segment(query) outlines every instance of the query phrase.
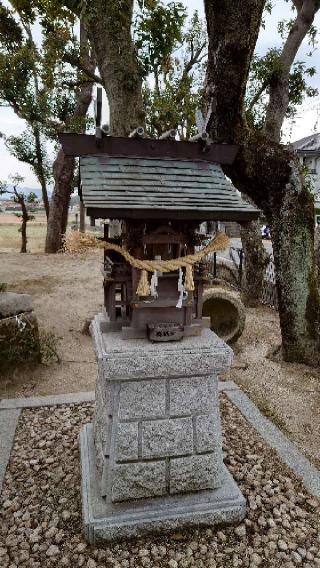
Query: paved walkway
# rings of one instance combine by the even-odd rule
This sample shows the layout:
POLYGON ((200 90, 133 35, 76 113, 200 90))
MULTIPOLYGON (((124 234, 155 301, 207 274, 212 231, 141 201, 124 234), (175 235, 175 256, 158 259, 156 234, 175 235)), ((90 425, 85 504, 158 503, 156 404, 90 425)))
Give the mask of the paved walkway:
MULTIPOLYGON (((219 390, 225 393, 230 400, 240 411, 247 420, 256 430, 270 447, 276 450, 280 458, 301 480, 306 489, 313 495, 320 498, 320 473, 287 437, 268 419, 263 415, 245 393, 232 381, 219 382, 219 390)), ((43 397, 37 397, 10 399, 0 399, 0 493, 1 491, 7 465, 10 457, 16 429, 21 411, 26 408, 35 408, 45 406, 88 402, 95 401, 95 392, 82 392, 62 395, 55 395, 43 397)))

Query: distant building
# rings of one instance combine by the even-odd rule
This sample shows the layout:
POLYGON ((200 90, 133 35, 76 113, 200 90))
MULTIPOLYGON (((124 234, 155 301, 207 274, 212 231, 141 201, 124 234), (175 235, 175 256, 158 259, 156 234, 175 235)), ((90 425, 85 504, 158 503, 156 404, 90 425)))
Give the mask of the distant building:
POLYGON ((315 219, 316 225, 320 225, 320 133, 316 133, 301 139, 293 143, 294 148, 296 149, 302 163, 308 168, 312 182, 315 199, 315 219))
POLYGON ((11 211, 15 211, 20 210, 20 205, 15 203, 14 202, 12 199, 0 199, 0 211, 2 212, 11 211))

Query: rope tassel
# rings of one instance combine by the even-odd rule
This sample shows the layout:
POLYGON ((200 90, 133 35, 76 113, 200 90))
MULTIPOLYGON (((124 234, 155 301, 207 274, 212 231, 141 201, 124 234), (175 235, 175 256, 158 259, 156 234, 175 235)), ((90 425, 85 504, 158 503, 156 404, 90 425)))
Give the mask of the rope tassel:
POLYGON ((186 266, 186 270, 184 286, 187 291, 194 291, 195 289, 194 281, 193 276, 193 270, 192 265, 188 265, 186 266))
POLYGON ((138 296, 149 296, 150 294, 150 288, 148 280, 148 274, 147 270, 142 270, 138 286, 136 292, 138 296))

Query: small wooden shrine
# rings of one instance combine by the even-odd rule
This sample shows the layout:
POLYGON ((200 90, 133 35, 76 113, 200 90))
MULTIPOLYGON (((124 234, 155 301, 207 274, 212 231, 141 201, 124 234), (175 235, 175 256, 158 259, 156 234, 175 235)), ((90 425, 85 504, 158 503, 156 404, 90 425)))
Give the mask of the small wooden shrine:
MULTIPOLYGON (((192 141, 177 141, 173 139, 174 132, 170 131, 158 140, 145 138, 143 129, 139 128, 128 138, 114 137, 104 134, 97 119, 97 135, 64 134, 59 137, 66 155, 80 156, 80 195, 90 217, 97 219, 119 220, 120 231, 118 236, 109 235, 109 224, 105 223, 104 240, 111 246, 105 250, 103 271, 104 287, 105 320, 102 331, 122 331, 123 338, 136 338, 148 336, 152 341, 167 341, 180 339, 184 336, 199 335, 204 324, 202 317, 202 291, 207 272, 206 262, 193 256, 211 237, 200 233, 199 226, 203 221, 218 220, 247 221, 258 217, 259 211, 244 201, 224 175, 220 164, 232 164, 238 150, 237 145, 209 144, 207 133, 201 133, 192 141), (124 251, 130 254, 125 259, 124 251)), ((215 250, 224 248, 221 237, 208 249, 215 250)))
POLYGON ((158 140, 145 138, 143 128, 138 128, 127 138, 112 137, 100 124, 99 103, 96 118, 96 136, 67 134, 59 136, 66 155, 80 156, 80 195, 90 217, 106 220, 104 238, 99 244, 105 249, 103 271, 106 308, 91 323, 90 329, 98 363, 94 421, 83 426, 80 434, 83 522, 84 532, 90 543, 118 540, 179 529, 242 521, 246 510, 245 499, 223 462, 218 394, 218 375, 230 368, 233 350, 209 329, 202 329, 206 322, 202 319, 202 291, 206 277, 205 257, 210 252, 224 248, 227 240, 224 234, 203 235, 199 229, 202 221, 219 220, 247 221, 258 217, 259 211, 244 202, 223 174, 221 164, 231 164, 237 153, 237 146, 210 143, 207 133, 199 128, 199 133, 192 141, 175 141, 173 131, 168 131, 158 140), (166 343, 184 338, 182 342, 166 343))

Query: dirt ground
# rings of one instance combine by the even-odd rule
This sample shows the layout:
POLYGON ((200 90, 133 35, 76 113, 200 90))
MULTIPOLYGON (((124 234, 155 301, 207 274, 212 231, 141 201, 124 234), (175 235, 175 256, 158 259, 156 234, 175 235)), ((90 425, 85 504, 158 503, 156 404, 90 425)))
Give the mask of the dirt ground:
MULTIPOLYGON (((0 398, 20 397, 91 390, 95 388, 96 365, 91 338, 82 331, 85 324, 101 309, 103 300, 102 278, 100 272, 102 257, 101 251, 94 251, 84 257, 78 256, 31 254, 22 255, 17 252, 3 252, 0 248, 0 282, 8 283, 8 289, 32 294, 40 327, 47 331, 53 331, 60 339, 58 346, 61 362, 29 369, 20 369, 0 377, 0 398)), ((223 378, 234 380, 251 396, 262 412, 271 418, 309 457, 315 464, 320 465, 320 370, 301 365, 273 361, 267 357, 270 348, 281 343, 277 313, 266 307, 248 310, 245 332, 235 347, 235 360, 231 371, 223 378)))

